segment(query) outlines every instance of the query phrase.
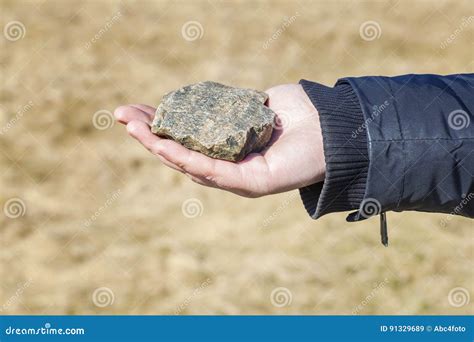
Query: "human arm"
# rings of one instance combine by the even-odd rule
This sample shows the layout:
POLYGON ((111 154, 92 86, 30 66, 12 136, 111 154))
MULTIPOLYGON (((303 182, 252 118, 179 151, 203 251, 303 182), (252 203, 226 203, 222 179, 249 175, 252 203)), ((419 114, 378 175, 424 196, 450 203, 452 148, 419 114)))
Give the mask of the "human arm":
POLYGON ((408 75, 393 77, 374 76, 340 79, 334 88, 328 88, 309 81, 302 81, 303 87, 318 110, 325 140, 326 182, 301 189, 306 207, 314 219, 329 212, 340 211, 330 203, 341 202, 343 211, 359 202, 358 211, 349 215, 348 220, 353 221, 362 219, 391 210, 397 211, 410 210, 450 213, 474 218, 474 74, 444 75, 408 75), (361 157, 354 164, 360 171, 352 177, 340 191, 328 180, 330 168, 340 166, 338 150, 331 147, 337 144, 342 151, 344 146, 352 147, 362 158, 361 135, 367 142, 366 164, 361 157), (346 130, 336 138, 333 127, 338 118, 353 129, 346 130), (363 124, 354 129, 351 118, 358 117, 363 114, 363 124), (350 107, 344 103, 359 104, 350 107), (330 145, 327 140, 337 140, 330 145))
POLYGON ((225 190, 247 197, 257 197, 297 189, 323 180, 325 170, 321 132, 318 119, 318 113, 301 86, 297 84, 290 84, 273 87, 267 90, 269 97, 267 105, 276 112, 277 118, 273 135, 269 145, 262 152, 249 154, 244 160, 238 163, 214 159, 194 151, 189 150, 174 141, 161 138, 151 133, 150 126, 155 109, 144 105, 136 105, 122 106, 115 110, 115 115, 118 121, 126 125, 129 134, 137 140, 166 165, 186 175, 194 181, 200 184, 225 190))
POLYGON ((474 126, 472 116, 474 111, 473 74, 445 76, 431 75, 409 75, 394 77, 367 77, 341 79, 333 89, 304 80, 298 85, 284 85, 270 88, 268 106, 275 111, 282 125, 276 129, 268 147, 260 153, 253 153, 241 162, 234 163, 213 159, 185 148, 173 141, 159 138, 151 133, 149 127, 154 111, 152 107, 135 105, 119 107, 115 112, 117 119, 127 125, 128 132, 168 166, 185 174, 197 183, 230 191, 243 196, 256 197, 299 188, 306 208, 314 219, 328 213, 356 209, 347 219, 357 220, 390 210, 413 210, 451 213, 474 217, 474 200, 458 208, 474 191, 474 146, 474 126), (470 123, 461 128, 450 126, 450 122, 463 117, 470 123))

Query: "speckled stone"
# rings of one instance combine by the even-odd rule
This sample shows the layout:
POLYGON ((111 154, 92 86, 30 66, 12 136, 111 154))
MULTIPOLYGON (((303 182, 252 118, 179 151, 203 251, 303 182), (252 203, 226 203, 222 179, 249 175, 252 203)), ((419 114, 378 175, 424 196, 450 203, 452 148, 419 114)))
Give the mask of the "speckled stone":
POLYGON ((210 81, 206 81, 184 87, 165 95, 156 111, 152 127, 152 132, 162 137, 173 139, 188 148, 202 153, 210 157, 220 159, 232 161, 240 161, 251 152, 257 152, 264 148, 271 138, 275 113, 264 104, 268 97, 266 93, 257 90, 237 88, 210 81))

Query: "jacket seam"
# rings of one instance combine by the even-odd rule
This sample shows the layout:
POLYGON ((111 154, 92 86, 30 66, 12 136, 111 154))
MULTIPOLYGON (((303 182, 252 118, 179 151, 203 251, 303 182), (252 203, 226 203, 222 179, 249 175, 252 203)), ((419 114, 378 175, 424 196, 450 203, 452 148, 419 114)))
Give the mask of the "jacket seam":
MULTIPOLYGON (((402 145, 402 150, 404 158, 403 159, 404 163, 403 164, 403 173, 398 201, 397 202, 396 209, 398 209, 403 198, 406 176, 407 169, 406 142, 407 141, 404 137, 401 125, 397 102, 395 96, 393 96, 394 92, 391 84, 389 80, 386 81, 386 82, 391 92, 393 101, 394 109, 400 134, 402 145)), ((391 140, 394 141, 396 140, 391 140)))

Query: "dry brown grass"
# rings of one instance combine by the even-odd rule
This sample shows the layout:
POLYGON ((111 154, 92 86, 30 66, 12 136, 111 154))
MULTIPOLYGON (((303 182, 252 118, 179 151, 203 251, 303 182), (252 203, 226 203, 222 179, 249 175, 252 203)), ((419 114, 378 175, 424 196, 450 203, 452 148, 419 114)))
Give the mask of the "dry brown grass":
POLYGON ((252 200, 201 187, 167 169, 128 137, 119 125, 103 131, 93 128, 92 115, 102 109, 111 111, 123 102, 157 104, 162 94, 182 85, 205 79, 260 89, 305 78, 332 85, 340 76, 378 74, 473 72, 473 22, 445 49, 439 47, 460 25, 463 18, 473 14, 472 1, 239 1, 71 1, 1 0, 2 26, 15 19, 26 25, 26 37, 13 43, 1 37, 1 88, 0 127, 6 127, 31 100, 32 106, 0 138, 0 205, 15 196, 26 202, 26 215, 13 220, 0 214, 0 306, 6 314, 290 314, 382 314, 472 314, 473 303, 457 308, 448 304, 448 292, 458 286, 473 292, 473 221, 455 217, 442 229, 443 215, 411 213, 389 214, 390 249, 380 246, 377 219, 351 224, 345 222, 345 214, 333 214, 315 222, 309 219, 295 193, 252 200), (376 20, 382 28, 381 38, 367 43, 359 35, 359 25, 368 20, 376 20), (203 38, 189 43, 181 35, 181 26, 192 19, 203 24, 203 38), (189 220, 180 211, 184 200, 197 197, 203 204, 203 215, 189 220), (281 308, 271 305, 270 294, 277 287, 286 287, 292 292, 292 304, 281 308), (101 308, 94 305, 91 296, 98 287, 108 287, 114 293, 114 304, 101 308), (283 25, 284 18, 297 14, 297 19, 265 50, 262 45, 283 25), (89 47, 85 46, 118 11, 122 15, 89 47), (111 196, 113 200, 88 228, 85 223, 111 196))

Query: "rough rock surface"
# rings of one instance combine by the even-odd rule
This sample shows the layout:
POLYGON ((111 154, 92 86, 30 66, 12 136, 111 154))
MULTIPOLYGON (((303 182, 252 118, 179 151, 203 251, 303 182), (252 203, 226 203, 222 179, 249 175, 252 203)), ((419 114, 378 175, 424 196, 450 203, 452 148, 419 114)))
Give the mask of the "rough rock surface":
POLYGON ((152 126, 152 132, 160 136, 172 139, 193 150, 198 151, 210 157, 232 161, 241 161, 248 153, 260 151, 269 141, 273 130, 274 112, 263 104, 267 98, 266 93, 256 90, 237 88, 210 81, 206 81, 184 87, 165 95, 157 109, 152 126))

